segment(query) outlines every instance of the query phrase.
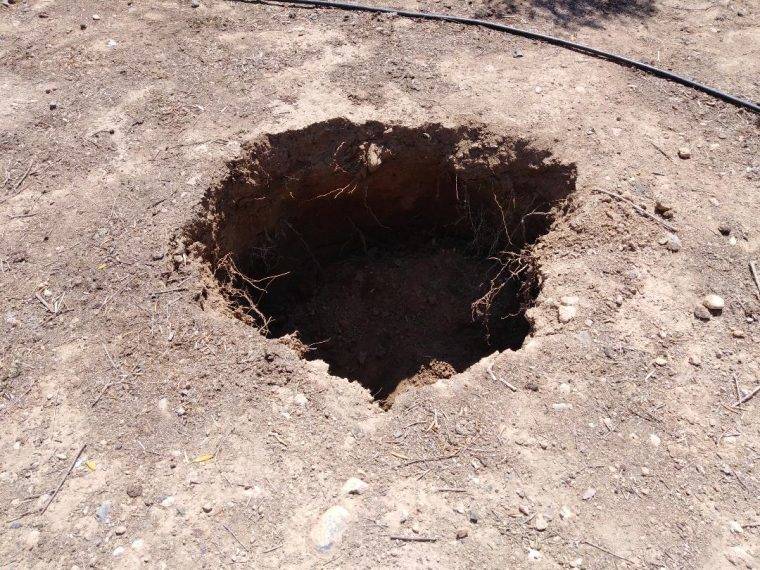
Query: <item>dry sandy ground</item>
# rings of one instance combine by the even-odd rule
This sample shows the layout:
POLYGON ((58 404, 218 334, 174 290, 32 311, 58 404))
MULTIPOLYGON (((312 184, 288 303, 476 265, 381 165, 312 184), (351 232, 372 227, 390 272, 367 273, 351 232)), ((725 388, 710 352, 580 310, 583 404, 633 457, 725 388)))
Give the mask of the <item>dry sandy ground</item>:
MULTIPOLYGON (((758 117, 672 84, 579 54, 478 29, 358 14, 206 0, 195 10, 186 2, 33 0, 0 7, 0 316, 0 506, 0 561, 5 568, 52 567, 553 568, 757 568, 760 564, 760 397, 733 405, 760 383, 760 298, 747 264, 760 259, 758 117), (402 392, 387 412, 359 385, 328 374, 326 363, 304 361, 287 344, 266 338, 215 305, 198 303, 199 291, 209 284, 202 263, 177 246, 176 237, 197 215, 206 191, 224 177, 246 140, 337 118, 408 126, 481 124, 494 133, 525 140, 578 170, 572 204, 535 249, 544 277, 543 289, 530 313, 534 330, 521 350, 497 354, 448 379, 402 392), (693 312, 708 292, 726 300, 722 314, 703 322, 693 312), (651 213, 657 200, 671 208, 671 219, 649 218, 597 189, 620 194, 651 213), (578 296, 574 319, 559 323, 557 299, 578 296), (350 477, 363 480, 359 495, 343 492, 350 477), (670 243, 663 222, 676 226, 681 248, 670 243)), ((635 2, 616 5, 542 0, 534 3, 406 3, 414 7, 496 17, 653 61, 749 98, 760 99, 760 14, 755 2, 635 2)))

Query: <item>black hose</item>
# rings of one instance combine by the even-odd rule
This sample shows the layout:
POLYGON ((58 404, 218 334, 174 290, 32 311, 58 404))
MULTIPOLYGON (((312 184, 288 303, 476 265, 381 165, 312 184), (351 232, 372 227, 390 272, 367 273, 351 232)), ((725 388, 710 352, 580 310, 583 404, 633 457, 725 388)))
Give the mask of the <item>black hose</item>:
MULTIPOLYGON (((690 79, 644 63, 622 56, 559 38, 490 21, 443 14, 411 11, 394 8, 349 3, 330 0, 277 0, 285 3, 377 13, 388 13, 410 18, 450 22, 483 27, 500 31, 530 39, 541 41, 611 61, 622 65, 629 66, 703 92, 716 98, 732 104, 755 112, 760 114, 760 105, 697 82, 690 79)), ((249 3, 259 3, 261 0, 228 0, 249 3)))

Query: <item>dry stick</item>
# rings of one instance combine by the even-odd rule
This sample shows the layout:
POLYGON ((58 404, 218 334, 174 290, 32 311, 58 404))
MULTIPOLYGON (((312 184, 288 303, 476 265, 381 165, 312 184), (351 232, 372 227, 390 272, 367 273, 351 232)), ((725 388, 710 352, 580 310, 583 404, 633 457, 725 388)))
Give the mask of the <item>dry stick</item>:
POLYGON ((50 499, 40 512, 41 515, 45 513, 54 500, 64 484, 85 449, 87 444, 86 443, 81 446, 79 451, 56 489, 53 493, 50 499))
POLYGON ((758 385, 753 391, 746 395, 738 401, 734 406, 738 406, 752 399, 756 394, 760 392, 760 385, 758 385))
POLYGON ((635 211, 644 216, 649 218, 658 223, 673 233, 677 233, 678 230, 670 224, 662 220, 634 203, 630 200, 619 194, 599 188, 593 188, 595 190, 620 200, 628 204, 633 207, 635 211))
POLYGON ((496 376, 492 370, 494 365, 492 362, 491 364, 486 370, 491 377, 494 381, 499 381, 507 387, 513 392, 517 392, 518 389, 512 384, 501 378, 496 376))
POLYGON ((585 540, 580 543, 585 544, 595 548, 607 554, 616 558, 627 562, 635 565, 635 563, 629 559, 614 553, 607 549, 585 540))
POLYGON ((430 458, 423 458, 412 460, 401 465, 398 467, 404 467, 412 465, 419 463, 431 462, 442 461, 446 460, 451 459, 457 456, 464 448, 460 448, 460 449, 453 453, 445 456, 434 457, 430 458))
POLYGON ((755 262, 752 260, 750 260, 749 265, 752 276, 758 291, 758 295, 760 296, 760 278, 755 262))
POLYGON ((392 535, 389 537, 391 540, 395 540, 407 542, 435 542, 439 539, 435 537, 411 536, 406 536, 392 535))
POLYGON ((29 166, 26 171, 22 176, 20 180, 14 185, 10 192, 11 195, 15 193, 20 187, 26 179, 30 173, 32 169, 33 164, 33 160, 31 160, 29 166))

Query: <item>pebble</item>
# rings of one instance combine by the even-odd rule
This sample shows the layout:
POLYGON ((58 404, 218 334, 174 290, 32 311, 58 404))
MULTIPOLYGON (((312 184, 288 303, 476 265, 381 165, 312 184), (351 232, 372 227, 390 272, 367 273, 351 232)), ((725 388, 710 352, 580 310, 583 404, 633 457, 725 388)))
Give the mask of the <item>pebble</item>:
POLYGON ((468 535, 468 530, 465 528, 461 528, 456 531, 456 538, 459 540, 466 538, 468 535))
POLYGON ((538 514, 534 520, 534 528, 541 532, 545 531, 548 527, 548 522, 542 514, 538 514))
POLYGON ((578 304, 579 302, 579 297, 575 296, 562 296, 560 299, 560 304, 566 306, 574 306, 578 304))
POLYGON ((479 516, 476 510, 470 510, 469 513, 469 519, 471 523, 476 524, 477 524, 479 520, 479 516))
POLYGON ((110 521, 110 517, 111 503, 109 502, 103 502, 98 508, 96 512, 96 518, 100 523, 105 524, 110 521))
POLYGON ((694 316, 699 320, 708 321, 710 320, 712 315, 708 309, 703 305, 697 305, 693 311, 694 316))
POLYGON ((536 86, 534 89, 535 93, 539 94, 542 93, 543 89, 539 86, 536 86))
POLYGON ((694 366, 699 367, 702 365, 702 361, 700 356, 696 355, 693 355, 689 357, 689 363, 693 365, 694 366))
POLYGON ((367 483, 358 478, 352 477, 347 480, 344 484, 341 491, 344 494, 356 495, 360 495, 364 493, 369 487, 367 483))
POLYGON ((682 246, 680 239, 677 235, 671 233, 666 237, 666 241, 665 245, 668 250, 672 252, 679 252, 682 246))
POLYGON ((743 529, 741 525, 736 521, 731 520, 729 524, 729 528, 730 532, 735 534, 739 534, 743 533, 743 529))
POLYGON ((207 503, 202 506, 202 510, 204 513, 208 513, 212 512, 213 508, 214 507, 210 504, 207 503))
POLYGON ((530 507, 524 504, 518 507, 518 509, 522 514, 526 516, 530 515, 530 507))
POLYGON ((660 356, 655 359, 655 364, 658 366, 666 366, 668 362, 667 358, 663 356, 660 356))
POLYGON ((102 18, 97 14, 93 14, 92 17, 92 18, 94 21, 98 21, 102 18))
POLYGON ((40 531, 36 529, 32 529, 25 537, 24 540, 24 544, 27 549, 30 550, 34 548, 39 544, 40 540, 40 531))
POLYGON ((114 549, 113 554, 114 557, 119 557, 124 554, 125 550, 124 546, 119 546, 114 549))
POLYGON ((654 207, 655 213, 666 219, 672 219, 674 215, 674 211, 672 207, 658 200, 657 200, 654 207))
POLYGON ((131 544, 131 546, 134 550, 139 551, 143 549, 144 545, 144 540, 139 538, 134 540, 131 544))
POLYGON ((577 558, 570 562, 570 567, 573 568, 582 568, 583 566, 583 558, 577 558))
POLYGON ((678 154, 679 158, 684 159, 690 159, 691 157, 691 152, 689 147, 680 147, 678 150, 678 154))
POLYGON ((528 550, 528 558, 532 561, 540 561, 542 558, 542 553, 539 551, 532 548, 528 550))
POLYGON ((587 501, 593 498, 596 494, 596 489, 594 488, 589 488, 585 490, 582 496, 582 500, 587 501))
POLYGON ((337 505, 331 507, 321 515, 314 527, 312 528, 310 536, 314 544, 319 551, 324 552, 329 551, 333 546, 339 542, 348 525, 348 521, 350 517, 349 511, 343 507, 337 505))
POLYGON ((573 517, 575 515, 572 511, 567 505, 563 505, 560 510, 559 514, 561 519, 563 520, 567 520, 573 517))
POLYGON ((175 497, 170 495, 170 496, 165 497, 161 502, 162 506, 167 508, 172 506, 173 505, 175 501, 175 497))
POLYGON ((168 402, 167 398, 161 398, 158 402, 158 407, 160 411, 167 411, 168 409, 168 402))
POLYGON ((200 7, 200 1, 198 0, 191 0, 191 6, 192 8, 196 8, 200 7))
POLYGON ((56 101, 52 101, 49 105, 50 110, 55 110, 58 108, 58 104, 56 101))
POLYGON ((660 437, 653 433, 651 434, 650 435, 650 442, 654 447, 658 447, 660 445, 661 441, 660 437))
POLYGON ((126 527, 124 526, 117 526, 114 531, 116 535, 120 536, 125 534, 127 531, 126 527))
POLYGON ((557 403, 552 406, 554 410, 555 411, 560 412, 570 410, 573 408, 572 404, 568 403, 557 403))
POLYGON ((713 293, 708 294, 702 300, 702 304, 706 307, 712 311, 722 311, 726 304, 722 297, 713 293))
POLYGON ((186 410, 181 406, 180 406, 175 410, 177 415, 180 416, 180 417, 185 415, 186 414, 186 410))
POLYGON ((560 305, 558 308, 558 318, 561 323, 567 323, 573 319, 577 314, 578 310, 576 306, 572 306, 560 305))

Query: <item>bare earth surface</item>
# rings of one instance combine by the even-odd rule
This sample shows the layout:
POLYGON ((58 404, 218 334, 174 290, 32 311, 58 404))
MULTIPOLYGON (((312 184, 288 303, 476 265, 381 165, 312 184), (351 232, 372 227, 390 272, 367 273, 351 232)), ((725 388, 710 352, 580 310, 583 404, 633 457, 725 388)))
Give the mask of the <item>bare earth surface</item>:
MULTIPOLYGON (((361 568, 759 568, 760 560, 760 396, 735 406, 760 383, 760 293, 749 272, 749 260, 760 261, 760 166, 758 117, 676 85, 583 55, 485 30, 353 13, 205 0, 195 10, 185 1, 23 0, 0 9, 0 493, 0 566, 18 568, 154 567, 361 568), (176 236, 193 220, 208 188, 218 183, 247 140, 336 118, 409 126, 481 124, 491 132, 524 139, 577 169, 577 186, 568 209, 534 248, 545 282, 529 315, 534 328, 521 350, 498 353, 449 378, 404 390, 385 411, 360 384, 330 375, 324 362, 303 360, 287 343, 265 338, 221 308, 197 301, 207 276, 190 251, 176 250, 176 236), (701 321, 693 313, 709 292, 726 300, 722 314, 701 321), (652 214, 658 201, 670 210, 651 219, 597 189, 620 194, 652 214), (561 297, 578 296, 574 319, 558 321, 561 297), (343 485, 353 477, 365 482, 351 493, 343 485), (680 248, 663 224, 676 227, 680 248)), ((749 99, 760 100, 760 12, 755 1, 501 2, 404 2, 409 7, 487 17, 571 38, 669 68, 749 99)))

